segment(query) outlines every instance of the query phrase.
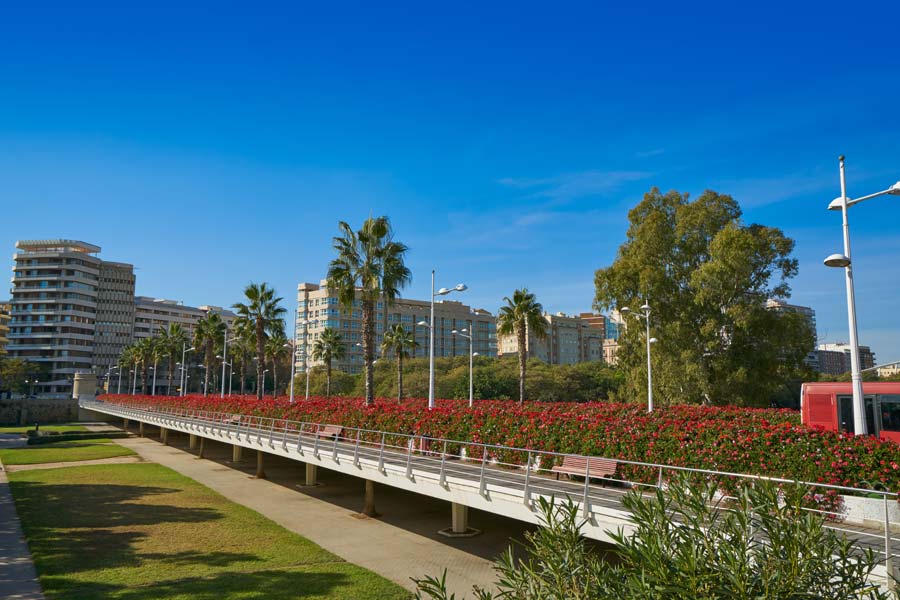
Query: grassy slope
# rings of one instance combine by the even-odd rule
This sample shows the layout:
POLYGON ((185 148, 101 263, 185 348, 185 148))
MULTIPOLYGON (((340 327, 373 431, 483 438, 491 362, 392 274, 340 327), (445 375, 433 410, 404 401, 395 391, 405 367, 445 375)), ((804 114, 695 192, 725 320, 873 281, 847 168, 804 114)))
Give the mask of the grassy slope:
POLYGON ((373 573, 345 562, 307 540, 288 531, 255 512, 231 502, 211 490, 164 467, 153 464, 123 464, 64 468, 10 473, 12 491, 45 591, 51 600, 106 598, 125 600, 154 600, 158 598, 185 600, 313 599, 382 600, 409 598, 409 592, 373 573))
MULTIPOLYGON (((39 428, 41 431, 56 432, 83 432, 88 430, 84 427, 76 424, 62 424, 60 425, 40 425, 39 428)), ((25 434, 26 431, 34 429, 34 424, 29 425, 7 426, 0 427, 0 434, 17 433, 25 434)))
POLYGON ((89 460, 134 455, 133 451, 117 444, 110 443, 110 440, 103 438, 87 440, 76 440, 31 446, 21 448, 0 450, 0 461, 6 465, 18 465, 89 460))

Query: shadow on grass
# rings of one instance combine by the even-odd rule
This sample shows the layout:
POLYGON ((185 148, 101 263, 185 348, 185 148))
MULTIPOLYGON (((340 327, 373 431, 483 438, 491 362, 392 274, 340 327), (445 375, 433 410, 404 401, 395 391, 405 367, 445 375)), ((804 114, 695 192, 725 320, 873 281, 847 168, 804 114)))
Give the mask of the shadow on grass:
POLYGON ((299 599, 313 597, 335 600, 383 600, 409 598, 408 594, 398 592, 396 588, 384 586, 374 582, 369 586, 359 586, 360 581, 350 573, 334 569, 335 564, 316 568, 283 569, 242 573, 223 573, 210 577, 183 579, 136 587, 98 583, 83 583, 55 582, 52 586, 59 598, 78 599, 112 598, 116 600, 157 600, 163 598, 171 598, 199 600, 264 600, 299 599))

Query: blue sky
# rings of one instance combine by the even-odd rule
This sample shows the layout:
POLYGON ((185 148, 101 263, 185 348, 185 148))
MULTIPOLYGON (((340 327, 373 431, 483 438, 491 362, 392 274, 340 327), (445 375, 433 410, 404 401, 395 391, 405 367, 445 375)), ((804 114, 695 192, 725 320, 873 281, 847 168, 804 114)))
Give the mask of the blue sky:
MULTIPOLYGON (((740 200, 747 221, 782 227, 796 242, 801 274, 793 281, 793 301, 816 309, 822 341, 847 339, 846 306, 841 272, 822 267, 821 258, 841 248, 840 216, 824 208, 839 192, 836 156, 847 154, 849 196, 872 193, 900 179, 900 47, 893 32, 900 4, 874 3, 685 4, 645 2, 633 7, 595 3, 270 3, 249 5, 157 2, 145 7, 123 7, 122 3, 16 3, 6 7, 0 23, 0 247, 12 253, 16 238, 71 237, 102 245, 104 257, 137 265, 137 293, 201 304, 231 305, 247 282, 267 280, 291 303, 297 281, 319 281, 331 257, 330 242, 340 218, 357 224, 369 214, 389 214, 398 238, 409 245, 414 281, 405 296, 426 297, 431 267, 438 270, 438 285, 468 284, 465 301, 494 311, 514 287, 529 286, 550 311, 578 312, 591 308, 593 270, 611 262, 627 228, 627 212, 651 186, 697 194, 710 187, 740 200)), ((900 315, 895 307, 900 287, 900 198, 887 196, 853 208, 851 218, 861 341, 872 345, 880 361, 900 359, 900 315)))

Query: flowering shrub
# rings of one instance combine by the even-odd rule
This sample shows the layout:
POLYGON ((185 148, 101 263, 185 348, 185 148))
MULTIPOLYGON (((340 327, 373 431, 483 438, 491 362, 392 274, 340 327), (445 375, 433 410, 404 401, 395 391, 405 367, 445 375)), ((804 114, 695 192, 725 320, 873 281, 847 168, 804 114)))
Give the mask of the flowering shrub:
MULTIPOLYGON (((472 410, 465 401, 439 400, 433 411, 428 411, 425 399, 411 399, 399 404, 394 400, 378 399, 373 407, 366 407, 361 399, 318 397, 289 403, 287 397, 258 399, 246 396, 206 397, 195 395, 180 397, 108 395, 102 400, 137 408, 165 407, 189 410, 208 410, 344 426, 563 453, 575 453, 651 463, 772 476, 824 484, 900 490, 900 445, 892 442, 811 428, 801 424, 798 412, 782 409, 753 409, 733 407, 672 406, 646 413, 642 405, 623 403, 527 403, 520 407, 512 401, 479 401, 472 410)), ((634 480, 655 481, 654 472, 640 466, 620 465, 620 476, 634 480)), ((524 464, 525 453, 496 451, 491 456, 505 463, 524 464)))

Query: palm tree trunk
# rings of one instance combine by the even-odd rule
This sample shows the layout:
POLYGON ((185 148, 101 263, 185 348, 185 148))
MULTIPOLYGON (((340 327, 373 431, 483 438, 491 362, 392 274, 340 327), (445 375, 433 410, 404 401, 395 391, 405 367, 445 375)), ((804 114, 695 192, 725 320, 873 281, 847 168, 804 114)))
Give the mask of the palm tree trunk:
POLYGON ((149 365, 147 361, 144 361, 142 368, 142 394, 147 396, 148 390, 148 384, 149 378, 148 376, 149 372, 148 367, 149 365))
POLYGON ((204 396, 208 396, 209 384, 209 375, 211 367, 211 341, 207 339, 205 347, 205 353, 204 360, 206 368, 204 370, 204 383, 203 392, 204 396))
POLYGON ((526 370, 527 354, 525 328, 521 326, 517 328, 516 335, 517 333, 519 368, 519 393, 520 391, 519 406, 523 405, 525 397, 525 386, 526 370))
POLYGON ((273 377, 274 386, 273 389, 273 398, 277 397, 277 392, 278 388, 277 383, 277 360, 273 357, 272 365, 273 377))
POLYGON ((375 303, 371 300, 364 300, 362 308, 363 328, 363 344, 365 379, 365 402, 366 406, 370 406, 374 405, 374 371, 373 367, 374 355, 375 303))
POLYGON ((172 391, 172 387, 175 367, 173 355, 172 357, 170 354, 168 364, 168 376, 167 391, 167 395, 173 395, 172 391))
POLYGON ((326 361, 326 397, 330 399, 330 391, 332 375, 332 365, 330 355, 326 361))
POLYGON ((262 399, 264 394, 263 375, 265 360, 265 349, 264 345, 265 339, 265 335, 262 320, 257 318, 256 323, 257 360, 257 399, 262 399))
POLYGON ((402 403, 403 393, 403 366, 402 368, 403 355, 402 351, 397 353, 398 363, 398 404, 402 403))

